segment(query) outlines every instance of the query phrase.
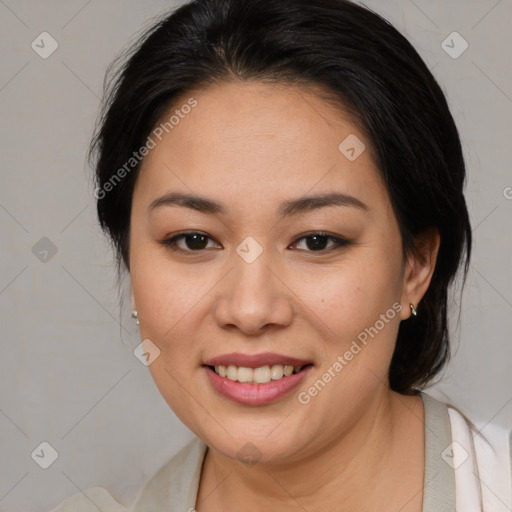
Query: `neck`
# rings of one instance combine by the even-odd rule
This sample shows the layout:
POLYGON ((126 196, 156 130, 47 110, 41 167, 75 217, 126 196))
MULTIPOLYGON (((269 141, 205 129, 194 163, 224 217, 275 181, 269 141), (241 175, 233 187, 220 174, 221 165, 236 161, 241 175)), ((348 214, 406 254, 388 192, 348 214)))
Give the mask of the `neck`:
POLYGON ((350 428, 311 454, 289 463, 258 463, 251 468, 209 449, 204 463, 198 502, 199 510, 221 510, 220 505, 244 506, 246 511, 260 510, 264 506, 286 510, 296 510, 299 505, 310 511, 331 509, 340 511, 351 510, 383 510, 382 502, 393 503, 391 509, 398 510, 408 503, 406 510, 421 510, 424 459, 423 446, 423 407, 421 398, 401 396, 385 388, 350 428), (389 498, 394 491, 396 495, 395 501, 389 498), (396 486, 398 482, 407 482, 405 486, 396 486))

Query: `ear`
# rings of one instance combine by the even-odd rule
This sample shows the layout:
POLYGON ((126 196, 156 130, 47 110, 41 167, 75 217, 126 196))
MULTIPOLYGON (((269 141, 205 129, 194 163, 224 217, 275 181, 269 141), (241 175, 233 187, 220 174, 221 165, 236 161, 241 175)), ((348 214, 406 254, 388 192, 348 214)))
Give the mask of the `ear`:
MULTIPOLYGON (((410 303, 417 307, 429 287, 436 263, 440 242, 440 236, 437 228, 429 228, 415 238, 415 250, 409 254, 405 263, 401 301, 402 306, 401 319, 408 319, 411 315, 410 303)), ((421 313, 421 306, 419 310, 421 313)))

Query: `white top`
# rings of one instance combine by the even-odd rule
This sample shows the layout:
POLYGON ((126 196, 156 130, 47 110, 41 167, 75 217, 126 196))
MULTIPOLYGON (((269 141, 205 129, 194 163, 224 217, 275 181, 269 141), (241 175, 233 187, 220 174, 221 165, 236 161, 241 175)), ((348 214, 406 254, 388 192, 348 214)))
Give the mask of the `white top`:
MULTIPOLYGON (((423 512, 510 512, 512 508, 511 442, 505 429, 490 424, 485 427, 486 440, 457 410, 421 392, 425 408, 425 468, 423 512)), ((140 491, 131 507, 127 508, 117 502, 107 490, 101 487, 93 487, 69 497, 51 512, 108 512, 190 512, 194 512, 202 465, 208 447, 199 439, 194 438, 155 473, 140 491)))

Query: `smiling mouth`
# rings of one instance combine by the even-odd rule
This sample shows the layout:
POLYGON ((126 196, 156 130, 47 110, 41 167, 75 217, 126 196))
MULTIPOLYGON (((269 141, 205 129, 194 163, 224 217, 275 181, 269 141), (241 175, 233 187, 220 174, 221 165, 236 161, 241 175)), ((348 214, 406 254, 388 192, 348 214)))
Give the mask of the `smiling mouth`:
POLYGON ((265 384, 284 379, 300 372, 307 367, 312 366, 312 364, 308 364, 300 366, 295 366, 288 364, 283 365, 277 364, 272 366, 267 365, 256 368, 244 367, 240 367, 231 365, 227 366, 220 365, 216 366, 206 365, 219 376, 235 382, 250 384, 265 384))

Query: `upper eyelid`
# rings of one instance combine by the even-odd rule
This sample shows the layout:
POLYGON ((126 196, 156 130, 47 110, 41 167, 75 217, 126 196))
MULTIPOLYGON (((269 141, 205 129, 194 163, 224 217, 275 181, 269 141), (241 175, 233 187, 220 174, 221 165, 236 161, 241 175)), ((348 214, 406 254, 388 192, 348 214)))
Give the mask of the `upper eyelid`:
MULTIPOLYGON (((322 236, 329 239, 333 240, 340 245, 349 241, 340 235, 336 235, 328 233, 324 231, 319 230, 317 231, 311 231, 304 234, 299 235, 295 238, 291 244, 295 244, 303 239, 308 238, 315 236, 322 236)), ((218 244, 221 245, 215 238, 205 233, 198 231, 188 231, 190 232, 185 232, 174 235, 163 240, 163 243, 176 243, 177 240, 180 240, 188 236, 197 235, 201 235, 218 244)), ((194 252, 199 253, 205 250, 204 249, 196 251, 178 248, 178 249, 183 251, 192 253, 194 252)), ((310 252, 318 252, 316 251, 307 251, 310 252)))

